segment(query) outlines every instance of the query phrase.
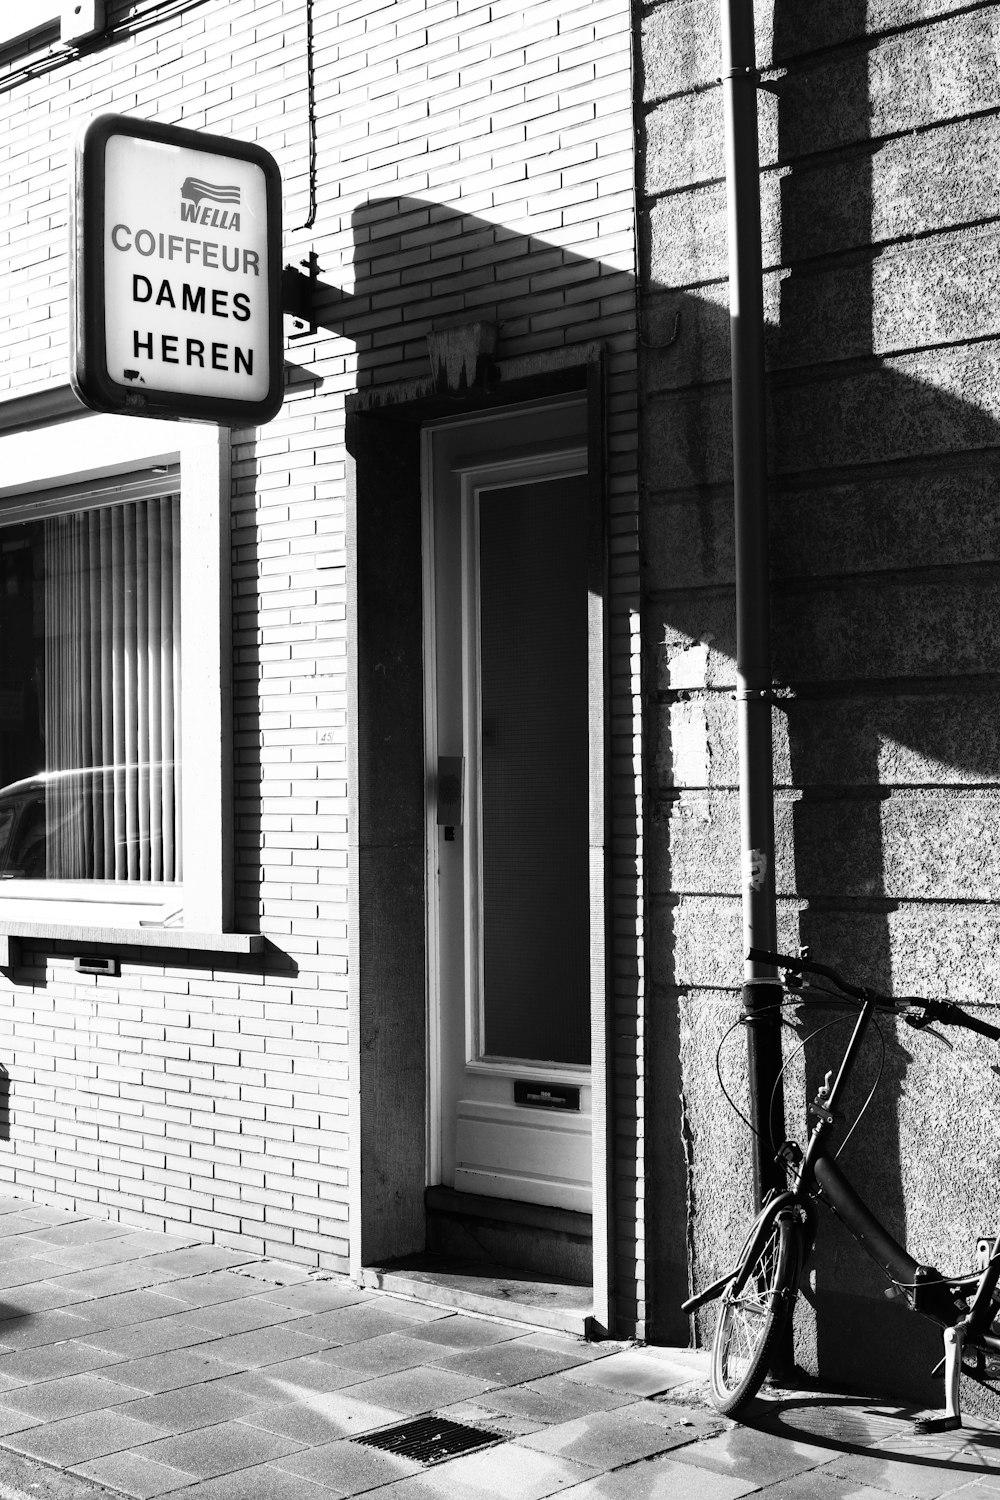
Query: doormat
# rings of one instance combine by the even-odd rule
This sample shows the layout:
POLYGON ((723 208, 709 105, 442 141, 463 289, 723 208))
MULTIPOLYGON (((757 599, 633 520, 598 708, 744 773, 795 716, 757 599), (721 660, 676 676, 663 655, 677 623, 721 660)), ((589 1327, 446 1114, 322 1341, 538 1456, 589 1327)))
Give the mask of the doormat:
POLYGON ((430 1465, 473 1451, 502 1443, 506 1440, 496 1433, 458 1423, 446 1418, 427 1416, 404 1421, 392 1427, 351 1439, 352 1442, 364 1444, 426 1465, 430 1465))

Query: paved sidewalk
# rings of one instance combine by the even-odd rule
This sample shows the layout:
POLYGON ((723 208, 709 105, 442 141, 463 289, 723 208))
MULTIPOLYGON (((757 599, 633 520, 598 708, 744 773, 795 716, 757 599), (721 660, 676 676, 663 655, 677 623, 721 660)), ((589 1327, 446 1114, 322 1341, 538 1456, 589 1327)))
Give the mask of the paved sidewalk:
POLYGON ((817 1393, 771 1392, 742 1427, 718 1418, 704 1402, 706 1358, 694 1352, 597 1343, 371 1291, 289 1266, 6 1198, 0 1201, 0 1499, 89 1500, 108 1494, 193 1500, 323 1500, 374 1492, 383 1500, 534 1500, 556 1493, 586 1500, 728 1500, 754 1493, 780 1500, 877 1500, 881 1497, 1000 1494, 1000 1424, 971 1423, 962 1433, 915 1438, 903 1411, 883 1402, 817 1393), (406 1426, 422 1419, 417 1447, 406 1426))

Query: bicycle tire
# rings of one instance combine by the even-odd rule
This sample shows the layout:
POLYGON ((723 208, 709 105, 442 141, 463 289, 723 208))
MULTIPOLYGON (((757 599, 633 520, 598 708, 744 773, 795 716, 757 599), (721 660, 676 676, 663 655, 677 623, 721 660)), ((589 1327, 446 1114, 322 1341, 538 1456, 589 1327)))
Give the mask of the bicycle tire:
MULTIPOLYGON (((721 1414, 734 1417, 745 1409, 764 1381, 776 1347, 791 1314, 797 1294, 801 1254, 801 1229, 793 1214, 784 1208, 770 1211, 771 1220, 761 1241, 758 1236, 759 1218, 748 1236, 738 1269, 723 1294, 713 1340, 710 1383, 712 1403, 721 1414)), ((770 1212, 765 1206, 762 1218, 770 1212)))

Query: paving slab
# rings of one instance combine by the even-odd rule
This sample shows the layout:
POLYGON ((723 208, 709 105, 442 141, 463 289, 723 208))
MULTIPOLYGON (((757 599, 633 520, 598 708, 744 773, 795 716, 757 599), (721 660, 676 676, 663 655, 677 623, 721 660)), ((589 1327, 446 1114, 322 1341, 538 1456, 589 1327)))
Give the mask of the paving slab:
POLYGON ((81 1340, 95 1348, 114 1355, 119 1359, 138 1359, 204 1343, 217 1337, 211 1331, 181 1312, 151 1321, 105 1330, 87 1331, 81 1340))
POLYGON ((191 1307, 210 1306, 234 1300, 243 1300, 252 1295, 261 1299, 274 1295, 276 1289, 250 1281, 236 1272, 228 1270, 219 1270, 202 1274, 169 1278, 169 1287, 164 1286, 165 1292, 191 1307))
POLYGON ((147 1253, 139 1250, 127 1239, 113 1239, 83 1244, 48 1248, 45 1252, 45 1258, 52 1274, 68 1274, 131 1262, 147 1253))
POLYGON ((896 1431, 892 1435, 880 1438, 871 1450, 873 1458, 883 1457, 887 1459, 900 1458, 919 1463, 946 1463, 955 1470, 992 1476, 994 1482, 1000 1482, 1000 1432, 992 1430, 982 1431, 968 1424, 965 1428, 956 1432, 927 1435, 896 1431))
MULTIPOLYGON (((379 1300, 370 1297, 366 1302, 313 1314, 301 1319, 296 1328, 303 1334, 316 1337, 317 1344, 342 1345, 391 1333, 411 1330, 417 1321, 410 1311, 411 1304, 400 1305, 397 1300, 386 1298, 379 1300)), ((447 1316, 438 1309, 438 1317, 447 1316)))
POLYGON ((618 1468, 692 1441, 690 1433, 683 1429, 625 1420, 619 1412, 589 1414, 570 1422, 555 1424, 533 1434, 515 1439, 517 1445, 556 1455, 600 1471, 618 1468))
POLYGON ((324 1433, 319 1441, 326 1443, 332 1440, 352 1437, 392 1425, 403 1416, 400 1410, 359 1398, 352 1393, 335 1392, 309 1393, 293 1402, 257 1403, 246 1414, 245 1421, 281 1432, 285 1426, 293 1426, 312 1417, 318 1418, 317 1428, 324 1433))
MULTIPOLYGON (((296 1441, 238 1421, 231 1421, 147 1441, 141 1445, 141 1456, 186 1472, 198 1478, 209 1478, 246 1469, 291 1454, 302 1446, 296 1441)), ((120 1445, 133 1449, 140 1447, 138 1442, 120 1445)))
POLYGON ((21 1387, 6 1393, 3 1399, 6 1407, 46 1421, 51 1421, 88 1412, 122 1407, 136 1397, 136 1389, 109 1378, 88 1373, 83 1373, 21 1387))
POLYGON ((0 1289, 7 1300, 21 1286, 32 1286, 39 1280, 57 1274, 59 1270, 50 1259, 40 1256, 30 1257, 7 1258, 5 1250, 0 1267, 0 1289))
POLYGON ((597 1411, 604 1411, 630 1404, 638 1399, 631 1394, 570 1381, 559 1373, 509 1387, 496 1387, 475 1398, 478 1406, 483 1410, 526 1419, 539 1427, 558 1422, 568 1422, 597 1411))
POLYGON ((7 1290, 0 1299, 0 1318, 5 1320, 28 1313, 71 1307, 81 1302, 89 1300, 92 1294, 85 1291, 79 1291, 67 1285, 64 1278, 53 1280, 43 1280, 7 1290))
POLYGON ((157 1253, 155 1259, 156 1267, 179 1277, 187 1277, 249 1264, 255 1258, 247 1253, 231 1251, 213 1245, 197 1244, 157 1253))
POLYGON ((39 1381, 62 1378, 116 1363, 116 1356, 81 1341, 71 1340, 8 1353, 0 1357, 0 1391, 39 1381))
POLYGON ((488 1382, 462 1373, 425 1366, 370 1380, 350 1388, 351 1394, 357 1398, 393 1408, 400 1412, 412 1415, 429 1412, 458 1401, 472 1399, 488 1389, 488 1382))
POLYGON ((492 1321, 485 1317, 454 1313, 450 1313, 416 1328, 406 1330, 408 1337, 455 1351, 487 1348, 496 1343, 508 1342, 521 1336, 523 1330, 518 1326, 492 1321))
POLYGON ((67 1246, 89 1245, 106 1240, 124 1238, 133 1233, 129 1226, 98 1219, 82 1217, 64 1222, 56 1218, 46 1227, 34 1231, 30 1237, 33 1242, 60 1248, 67 1246))
POLYGON ((571 1343, 559 1353, 531 1340, 520 1339, 495 1344, 487 1348, 431 1356, 431 1361, 444 1371, 476 1377, 488 1384, 508 1386, 566 1370, 584 1363, 571 1343))
POLYGON ((240 1367, 202 1351, 215 1346, 203 1345, 192 1349, 182 1349, 134 1360, 119 1361, 114 1364, 114 1378, 150 1394, 215 1380, 237 1373, 240 1367))
MULTIPOLYGON (((891 1500, 886 1491, 830 1474, 824 1468, 780 1482, 766 1490, 767 1500, 891 1500)), ((976 1491, 970 1491, 965 1500, 975 1500, 976 1491)), ((978 1500, 986 1500, 981 1495, 978 1500)))
POLYGON ((733 1477, 753 1479, 759 1484, 771 1483, 823 1465, 832 1456, 828 1448, 778 1437, 771 1432, 737 1424, 717 1435, 677 1451, 673 1456, 680 1463, 686 1463, 733 1477))
POLYGON ((824 1466, 824 1474, 867 1485, 890 1495, 912 1497, 916 1500, 933 1500, 969 1485, 973 1473, 960 1466, 945 1466, 938 1463, 928 1464, 912 1459, 885 1457, 870 1452, 863 1454, 842 1454, 830 1459, 824 1466))
POLYGON ((25 1430, 30 1427, 41 1425, 45 1419, 6 1405, 0 1405, 0 1438, 25 1430))
POLYGON ((592 1383, 606 1388, 642 1396, 650 1396, 670 1390, 690 1378, 690 1370, 685 1368, 681 1371, 675 1370, 666 1362, 640 1349, 630 1349, 613 1353, 602 1359, 580 1364, 566 1371, 567 1378, 584 1383, 592 1383))
MULTIPOLYGON (((52 1284, 73 1295, 74 1302, 125 1291, 167 1286, 179 1279, 174 1273, 158 1264, 156 1258, 139 1256, 127 1260, 64 1274, 50 1266, 46 1274, 52 1276, 52 1284)), ((17 1289, 19 1298, 23 1289, 17 1289)))
POLYGON ((338 1489, 329 1489, 303 1477, 289 1474, 272 1465, 262 1465, 257 1468, 197 1483, 193 1487, 171 1492, 171 1500, 332 1500, 342 1500, 342 1492, 338 1489))
MULTIPOLYGON (((297 1356, 315 1353, 329 1344, 329 1339, 302 1331, 303 1320, 299 1319, 292 1325, 283 1325, 218 1337, 206 1332, 202 1337, 212 1341, 202 1345, 213 1357, 242 1368, 255 1368, 284 1362, 297 1356)), ((192 1334, 190 1343, 197 1342, 192 1334)))
POLYGON ((370 1293, 342 1281, 333 1282, 323 1277, 313 1281, 300 1282, 293 1286, 261 1288, 261 1293, 268 1302, 299 1311, 304 1314, 335 1311, 344 1307, 371 1303, 373 1299, 370 1293))
POLYGON ((688 1442, 698 1442, 728 1430, 732 1424, 713 1409, 702 1404, 696 1406, 671 1404, 659 1399, 639 1399, 639 1400, 617 1411, 618 1420, 625 1422, 638 1422, 675 1431, 688 1442))
POLYGON ((10 1214, 5 1217, 0 1234, 5 1235, 21 1233, 26 1227, 34 1227, 58 1223, 69 1223, 84 1219, 86 1215, 69 1210, 63 1210, 45 1205, 25 1203, 20 1199, 7 1200, 14 1205, 10 1214))
POLYGON ((498 1411, 479 1404, 483 1398, 455 1403, 437 1410, 436 1415, 466 1426, 472 1426, 509 1439, 541 1430, 547 1425, 530 1417, 498 1411))
MULTIPOLYGON (((507 1445, 472 1453, 426 1470, 387 1489, 379 1500, 515 1500, 540 1500, 544 1496, 567 1491, 587 1478, 592 1471, 566 1458, 507 1445)), ((681 1492, 677 1492, 676 1500, 681 1500, 681 1492)))
POLYGON ((89 1324, 91 1331, 108 1331, 112 1329, 154 1320, 176 1314, 187 1305, 171 1294, 148 1289, 130 1289, 87 1299, 84 1307, 77 1306, 72 1316, 79 1316, 89 1324))
MULTIPOLYGON (((600 1475, 563 1492, 574 1500, 736 1500, 759 1489, 754 1482, 684 1466, 669 1459, 656 1459, 600 1475)), ((828 1500, 821 1491, 813 1489, 809 1500, 828 1500)), ((830 1496, 829 1500, 846 1500, 846 1497, 830 1496)), ((766 1500, 771 1500, 775 1492, 768 1490, 766 1500)), ((870 1500, 859 1495, 856 1500, 870 1500)), ((887 1500, 884 1495, 877 1500, 887 1500)))
POLYGON ((263 1258, 251 1257, 241 1266, 241 1273, 251 1281, 263 1283, 270 1287, 283 1288, 310 1282, 312 1274, 311 1269, 298 1263, 283 1261, 268 1257, 263 1258))
MULTIPOLYGON (((301 1314, 295 1310, 277 1304, 260 1295, 253 1295, 191 1307, 180 1316, 192 1328, 201 1328, 218 1337, 275 1327, 282 1324, 292 1325, 301 1319, 301 1314)), ((187 1305, 175 1300, 174 1311, 187 1305)))
POLYGON ((147 1458, 136 1452, 127 1451, 109 1455, 74 1466, 72 1472, 138 1500, 153 1500, 157 1496, 171 1494, 182 1489, 189 1489, 192 1483, 191 1474, 147 1458))
POLYGON ((423 1466, 418 1462, 359 1443, 347 1440, 325 1444, 279 1461, 277 1466, 285 1471, 329 1486, 345 1496, 351 1496, 386 1485, 411 1475, 424 1472, 423 1466))
POLYGON ((247 1410, 247 1398, 238 1391, 225 1389, 223 1380, 186 1386, 156 1394, 137 1395, 133 1388, 130 1392, 130 1398, 119 1407, 124 1414, 158 1427, 164 1432, 177 1434, 243 1417, 247 1410))
POLYGON ((308 1398, 313 1393, 327 1393, 358 1384, 364 1377, 357 1372, 342 1367, 332 1362, 329 1356, 337 1351, 318 1351, 315 1355, 301 1356, 273 1365, 240 1372, 226 1377, 219 1383, 242 1394, 243 1399, 261 1400, 271 1404, 308 1398))
POLYGON ((162 1437, 163 1431, 149 1423, 141 1422, 112 1410, 105 1410, 46 1423, 3 1438, 4 1444, 15 1451, 60 1467, 67 1467, 89 1459, 135 1447, 162 1437))
POLYGON ((410 1338, 408 1332, 381 1335, 370 1339, 335 1347, 329 1351, 329 1358, 346 1370, 354 1373, 354 1379, 360 1381, 371 1377, 396 1373, 426 1363, 430 1353, 427 1342, 410 1338))
MULTIPOLYGON (((585 1363, 596 1360, 603 1360, 612 1354, 634 1349, 635 1345, 627 1341, 609 1340, 588 1341, 582 1334, 538 1328, 529 1331, 520 1330, 517 1336, 538 1347, 548 1349, 557 1353, 570 1350, 575 1354, 577 1362, 585 1363)), ((649 1351, 649 1346, 642 1346, 645 1353, 649 1351)))
POLYGON ((88 1334, 93 1331, 93 1325, 87 1315, 58 1309, 49 1312, 29 1313, 19 1317, 9 1318, 0 1323, 0 1345, 7 1351, 58 1343, 88 1334))

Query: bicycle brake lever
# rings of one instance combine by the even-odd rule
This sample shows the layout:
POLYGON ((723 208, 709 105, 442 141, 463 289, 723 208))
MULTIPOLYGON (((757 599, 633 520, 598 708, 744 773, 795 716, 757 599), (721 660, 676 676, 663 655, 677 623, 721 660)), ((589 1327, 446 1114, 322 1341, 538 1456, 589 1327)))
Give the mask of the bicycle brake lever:
POLYGON ((934 1018, 925 1010, 915 1007, 911 1007, 901 1013, 905 1023, 914 1029, 925 1031, 927 1035, 932 1036, 950 1050, 954 1050, 954 1046, 945 1035, 933 1028, 931 1022, 934 1018))
POLYGON ((949 1050, 954 1050, 954 1044, 943 1034, 931 1027, 926 1027, 925 1034, 933 1037, 944 1045, 949 1050))

